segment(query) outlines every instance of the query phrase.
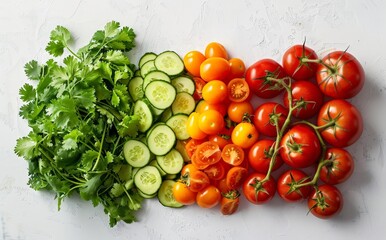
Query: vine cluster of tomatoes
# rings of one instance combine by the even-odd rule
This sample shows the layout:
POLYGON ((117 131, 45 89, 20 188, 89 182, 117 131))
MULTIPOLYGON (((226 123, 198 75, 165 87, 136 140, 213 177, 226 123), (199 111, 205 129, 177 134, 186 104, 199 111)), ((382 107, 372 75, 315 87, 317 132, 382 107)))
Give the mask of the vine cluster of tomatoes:
POLYGON ((365 78, 363 68, 356 58, 346 51, 335 51, 320 59, 314 51, 303 44, 290 47, 284 54, 282 64, 270 59, 261 59, 246 69, 242 60, 238 58, 229 58, 227 51, 221 44, 213 42, 207 45, 204 53, 197 51, 191 51, 184 56, 185 67, 196 83, 195 98, 197 102, 195 111, 188 117, 187 130, 191 137, 186 143, 185 148, 190 159, 182 170, 180 179, 172 189, 175 200, 185 205, 197 203, 201 207, 210 208, 220 204, 222 214, 233 214, 238 208, 241 194, 252 204, 263 204, 272 199, 276 193, 287 202, 307 201, 309 212, 320 218, 326 218, 337 214, 343 206, 343 197, 336 185, 345 181, 351 176, 354 168, 353 158, 345 148, 357 141, 363 130, 363 120, 358 109, 346 100, 358 94, 363 86, 365 78), (259 106, 255 106, 250 102, 262 102, 259 106), (259 101, 251 100, 253 96, 258 96, 259 101), (278 172, 276 181, 272 172, 278 172))

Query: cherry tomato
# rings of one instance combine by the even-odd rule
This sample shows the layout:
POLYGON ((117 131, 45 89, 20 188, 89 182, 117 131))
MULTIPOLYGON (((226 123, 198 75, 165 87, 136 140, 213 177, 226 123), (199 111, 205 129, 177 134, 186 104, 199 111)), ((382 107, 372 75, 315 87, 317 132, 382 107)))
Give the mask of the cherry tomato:
POLYGON ((205 85, 202 90, 202 94, 203 98, 207 103, 212 104, 219 104, 223 102, 227 97, 227 86, 223 81, 217 80, 212 80, 205 85))
POLYGON ((242 102, 231 102, 228 107, 227 112, 228 116, 230 120, 236 123, 238 123, 242 122, 245 115, 250 116, 252 116, 254 112, 252 104, 248 101, 244 101, 242 102))
POLYGON ((199 77, 200 75, 200 66, 202 62, 206 60, 206 58, 201 52, 197 51, 189 51, 184 57, 183 61, 186 69, 191 75, 195 77, 199 77))
POLYGON ((192 155, 191 160, 191 162, 197 169, 202 170, 208 167, 209 165, 210 167, 210 164, 206 162, 201 161, 200 157, 199 159, 199 154, 196 153, 196 152, 192 155))
POLYGON ((308 207, 311 213, 315 216, 319 218, 326 219, 331 217, 339 213, 343 207, 343 197, 339 189, 334 186, 325 184, 320 186, 312 192, 308 200, 308 207))
POLYGON ((223 178, 216 182, 215 186, 219 189, 222 195, 223 195, 229 192, 233 190, 227 185, 226 181, 226 177, 223 178))
POLYGON ((235 102, 242 102, 248 99, 250 92, 250 90, 247 82, 242 78, 234 78, 229 82, 227 87, 228 89, 228 96, 230 101, 235 102))
POLYGON ((287 74, 296 80, 305 80, 310 79, 314 77, 316 72, 317 64, 312 62, 307 62, 307 60, 316 60, 318 57, 314 50, 308 47, 304 45, 295 45, 291 47, 284 53, 282 61, 283 67, 287 74))
POLYGON ((343 148, 351 145, 357 141, 361 135, 363 131, 363 120, 361 114, 357 109, 357 108, 345 100, 338 99, 332 100, 324 104, 320 110, 317 119, 317 125, 321 127, 322 126, 329 126, 321 129, 321 134, 324 140, 328 143, 335 147, 343 148))
POLYGON ((252 123, 246 122, 242 122, 238 124, 237 124, 233 131, 232 132, 231 138, 233 143, 245 149, 250 148, 257 140, 259 136, 259 134, 256 128, 252 123))
POLYGON ((244 153, 243 149, 239 146, 235 144, 228 144, 223 148, 221 156, 223 160, 227 163, 233 166, 238 166, 243 162, 244 158, 244 153))
POLYGON ((197 170, 198 171, 194 171, 190 172, 182 177, 185 182, 186 180, 186 184, 191 191, 196 192, 202 191, 205 188, 210 185, 210 181, 209 178, 203 171, 197 170))
MULTIPOLYGON (((323 95, 317 86, 310 82, 306 81, 299 81, 292 83, 291 88, 292 96, 292 100, 293 106, 300 106, 291 113, 296 117, 302 119, 307 119, 316 115, 320 109, 323 104, 323 95)), ((286 91, 283 97, 284 106, 288 108, 289 107, 288 94, 286 91)))
MULTIPOLYGON (((265 140, 260 140, 255 143, 250 149, 248 154, 249 164, 255 171, 266 174, 268 171, 271 160, 274 151, 270 151, 271 147, 276 143, 272 140, 268 139, 263 139, 265 140)), ((272 171, 274 171, 278 169, 283 165, 283 161, 280 156, 281 155, 277 155, 275 161, 272 171)))
POLYGON ((197 193, 193 192, 189 189, 187 185, 181 182, 176 182, 173 186, 172 193, 173 191, 173 195, 176 201, 184 205, 191 205, 195 203, 196 201, 196 197, 197 193))
POLYGON ((260 105, 256 110, 254 114, 253 121, 254 124, 260 133, 270 137, 275 137, 277 134, 275 123, 276 121, 281 129, 288 115, 288 111, 285 107, 280 104, 273 102, 267 102, 260 105))
POLYGON ((191 173, 192 172, 198 171, 198 170, 193 164, 189 163, 185 165, 184 166, 181 171, 181 176, 183 176, 191 173))
POLYGON ((243 182, 247 176, 248 172, 246 168, 236 166, 231 168, 230 168, 226 176, 226 183, 230 189, 238 189, 243 183, 243 182))
POLYGON ((265 174, 258 173, 254 172, 256 173, 251 173, 244 182, 242 187, 243 193, 247 200, 252 203, 255 204, 263 204, 267 202, 272 199, 275 194, 276 190, 276 185, 275 181, 272 176, 266 182, 262 183, 260 182, 265 178, 265 174))
POLYGON ((196 154, 198 163, 200 163, 204 165, 208 165, 214 164, 220 161, 221 159, 221 151, 218 145, 215 143, 208 141, 203 143, 198 146, 194 154, 195 156, 196 154))
POLYGON ((221 200, 221 206, 220 210, 223 215, 230 215, 236 212, 239 206, 240 200, 239 195, 240 197, 240 193, 236 190, 232 190, 223 195, 223 196, 221 200))
POLYGON ((197 103, 195 111, 200 114, 206 111, 211 110, 215 110, 219 112, 222 116, 225 116, 227 111, 227 107, 226 105, 222 103, 216 104, 210 104, 206 101, 205 100, 201 100, 197 103))
POLYGON ((277 96, 281 93, 283 89, 282 85, 271 80, 268 78, 282 79, 286 76, 285 72, 279 63, 271 59, 263 59, 258 61, 249 67, 246 72, 245 77, 252 92, 256 94, 258 97, 267 99, 268 98, 272 98, 277 96))
POLYGON ((298 188, 296 186, 303 183, 309 182, 310 178, 307 174, 300 170, 296 169, 292 169, 285 172, 280 176, 277 182, 277 191, 280 197, 284 200, 288 202, 294 202, 299 201, 303 199, 307 199, 312 189, 310 185, 305 186, 298 188))
POLYGON ((243 78, 245 73, 246 68, 244 62, 239 58, 232 58, 228 60, 230 65, 230 72, 229 79, 239 78, 243 78))
POLYGON ((196 139, 192 138, 186 143, 185 148, 187 155, 188 153, 188 155, 190 159, 195 151, 196 151, 197 147, 197 146, 206 141, 205 139, 196 139))
POLYGON ((206 134, 217 134, 224 128, 225 124, 223 116, 218 111, 214 110, 207 110, 199 115, 198 120, 198 126, 200 130, 206 134))
POLYGON ((219 190, 214 186, 213 185, 209 185, 201 191, 197 193, 196 200, 197 203, 200 207, 205 208, 211 208, 215 206, 220 203, 221 198, 221 194, 219 190))
POLYGON ((225 127, 217 134, 211 135, 209 135, 208 140, 213 142, 219 145, 220 149, 222 149, 228 144, 232 143, 231 138, 231 134, 233 130, 233 128, 229 128, 225 127))
POLYGON ((222 161, 220 161, 214 164, 210 165, 204 169, 203 170, 206 174, 210 180, 220 180, 226 176, 226 172, 225 165, 222 161))
POLYGON ((345 181, 352 175, 354 168, 354 162, 352 157, 350 153, 344 149, 340 148, 329 148, 326 152, 326 160, 329 162, 321 168, 320 179, 324 182, 328 184, 333 185, 341 183, 345 181))
POLYGON ((205 57, 208 58, 214 57, 218 57, 226 59, 228 59, 228 55, 227 51, 223 45, 217 42, 212 42, 208 44, 205 49, 205 57))
POLYGON ((317 71, 316 78, 318 84, 322 92, 327 96, 337 99, 344 99, 351 98, 358 94, 363 87, 365 80, 365 74, 363 68, 359 62, 354 56, 349 53, 345 51, 336 51, 329 54, 322 59, 323 64, 319 64, 317 71))
POLYGON ((281 157, 285 163, 294 168, 303 168, 308 167, 316 163, 320 156, 321 152, 321 146, 317 136, 314 130, 304 124, 298 124, 291 128, 283 137, 280 143, 280 153, 281 157))
POLYGON ((193 95, 194 99, 197 101, 202 99, 202 90, 204 86, 206 83, 205 81, 198 77, 193 77, 193 78, 195 85, 195 91, 193 95))
POLYGON ((200 67, 200 75, 203 80, 207 82, 214 80, 218 80, 225 81, 227 78, 230 72, 230 67, 228 62, 226 59, 219 57, 210 57, 203 62, 200 67))
POLYGON ((190 137, 194 139, 202 139, 206 138, 207 134, 202 131, 199 127, 199 120, 200 114, 195 112, 194 112, 190 114, 187 123, 187 131, 190 137))

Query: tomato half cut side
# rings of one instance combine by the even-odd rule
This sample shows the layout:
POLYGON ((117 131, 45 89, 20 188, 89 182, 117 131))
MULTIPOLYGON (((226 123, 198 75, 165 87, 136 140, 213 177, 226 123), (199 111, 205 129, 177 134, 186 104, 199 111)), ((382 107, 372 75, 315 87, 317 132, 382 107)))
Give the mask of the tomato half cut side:
POLYGON ((242 185, 244 181, 247 176, 248 172, 246 168, 240 167, 232 167, 228 172, 226 178, 226 182, 227 186, 231 189, 237 189, 242 185))
POLYGON ((201 144, 197 147, 195 155, 197 155, 196 160, 199 164, 208 166, 216 163, 220 161, 221 159, 221 151, 218 145, 215 143, 208 141, 201 144))
POLYGON ((243 149, 235 144, 227 144, 223 149, 221 155, 222 159, 227 163, 234 166, 238 166, 243 162, 244 158, 244 153, 243 149))
POLYGON ((233 78, 228 84, 228 99, 234 102, 242 102, 249 98, 250 90, 248 83, 242 78, 233 78))

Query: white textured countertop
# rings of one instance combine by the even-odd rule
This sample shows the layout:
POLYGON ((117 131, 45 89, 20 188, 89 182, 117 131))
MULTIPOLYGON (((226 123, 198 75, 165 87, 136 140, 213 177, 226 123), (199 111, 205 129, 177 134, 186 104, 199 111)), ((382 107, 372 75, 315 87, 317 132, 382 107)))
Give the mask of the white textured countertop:
POLYGON ((133 0, 70 0, 66 1, 48 0, 0 0, 0 231, 0 239, 8 240, 15 239, 38 240, 53 239, 58 240, 81 239, 352 239, 381 239, 386 233, 385 217, 386 209, 386 172, 385 168, 386 116, 386 27, 386 2, 381 0, 355 1, 336 1, 330 0, 308 1, 272 1, 266 0, 224 1, 133 0), (51 30, 57 25, 64 25, 74 34, 78 47, 88 42, 95 30, 100 29, 111 19, 135 29, 137 45, 132 56, 136 63, 139 56, 148 51, 158 52, 171 49, 182 55, 193 49, 203 50, 206 44, 212 41, 222 42, 232 56, 241 58, 249 65, 262 58, 269 57, 279 61, 284 51, 291 45, 302 43, 306 36, 308 45, 321 55, 333 49, 343 50, 350 46, 349 50, 363 65, 368 79, 361 93, 350 101, 359 108, 363 115, 365 123, 364 133, 359 141, 349 148, 356 162, 356 168, 351 178, 339 186, 345 198, 345 205, 340 215, 330 220, 321 220, 307 214, 306 204, 286 204, 276 196, 270 203, 260 206, 249 204, 243 199, 238 213, 231 216, 222 216, 218 209, 201 209, 196 206, 179 209, 164 208, 156 200, 146 201, 138 217, 140 221, 129 225, 120 223, 114 228, 108 227, 108 219, 101 207, 94 208, 91 204, 74 197, 63 202, 61 211, 57 212, 57 203, 52 193, 34 191, 27 186, 27 163, 13 153, 13 149, 17 138, 25 135, 28 131, 27 123, 17 116, 20 105, 18 90, 27 80, 24 74, 23 65, 30 60, 46 61, 48 57, 44 50, 51 30))

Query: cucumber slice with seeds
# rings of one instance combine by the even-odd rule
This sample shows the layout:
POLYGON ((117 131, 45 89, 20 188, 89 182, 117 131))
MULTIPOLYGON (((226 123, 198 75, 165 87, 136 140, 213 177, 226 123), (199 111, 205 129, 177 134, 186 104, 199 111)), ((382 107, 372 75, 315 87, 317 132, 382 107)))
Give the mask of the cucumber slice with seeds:
POLYGON ((164 72, 170 76, 175 76, 181 74, 184 70, 184 64, 182 60, 177 53, 176 53, 172 51, 165 51, 157 56, 154 60, 155 67, 159 70, 160 70, 164 72))
POLYGON ((172 180, 164 180, 161 185, 160 189, 159 189, 157 197, 158 197, 159 201, 163 206, 175 208, 179 208, 184 206, 184 205, 176 201, 173 195, 173 187, 176 182, 172 180))
POLYGON ((183 113, 188 115, 193 112, 196 106, 193 96, 185 92, 181 92, 176 95, 176 98, 172 104, 172 110, 173 114, 183 113))
POLYGON ((143 87, 143 82, 144 82, 143 78, 139 76, 140 77, 135 77, 130 80, 128 84, 128 90, 130 95, 134 101, 136 101, 142 98, 143 98, 144 94, 143 87))
POLYGON ((147 144, 149 148, 150 151, 154 154, 158 156, 161 156, 167 154, 174 146, 176 142, 176 137, 173 131, 170 127, 163 123, 161 123, 152 128, 150 133, 147 138, 147 144))
POLYGON ((170 127, 171 127, 175 134, 177 139, 180 140, 185 140, 189 138, 190 136, 187 131, 187 129, 188 115, 182 114, 178 114, 169 118, 166 122, 166 124, 170 127))
POLYGON ((157 168, 153 166, 146 166, 144 167, 139 169, 135 176, 134 177, 134 183, 138 189, 140 191, 146 195, 150 197, 157 193, 157 192, 160 187, 162 183, 162 178, 157 168))
POLYGON ((152 71, 157 70, 155 66, 155 64, 154 60, 151 60, 147 62, 143 64, 143 65, 140 69, 141 77, 144 78, 145 78, 145 77, 148 73, 152 71))
POLYGON ((146 53, 140 58, 138 66, 141 68, 145 63, 151 60, 154 60, 157 56, 158 55, 152 52, 147 52, 149 53, 146 53))
POLYGON ((137 100, 134 105, 134 108, 133 113, 138 116, 140 117, 139 124, 138 128, 140 132, 146 132, 151 126, 153 122, 153 117, 152 112, 148 105, 142 100, 137 100))
POLYGON ((153 106, 159 109, 165 109, 171 106, 173 103, 176 97, 176 91, 174 87, 169 83, 161 80, 157 80, 150 82, 147 86, 145 90, 145 95, 146 97, 153 106))
POLYGON ((163 80, 170 83, 171 81, 170 77, 165 73, 161 71, 157 70, 155 70, 150 72, 149 72, 144 79, 143 84, 143 89, 145 89, 149 83, 155 80, 163 80))
POLYGON ((172 85, 176 88, 178 94, 180 92, 185 92, 191 95, 193 95, 195 91, 195 85, 194 81, 190 78, 185 76, 181 76, 171 80, 172 85))
POLYGON ((145 166, 150 162, 151 154, 149 148, 143 143, 137 140, 129 140, 124 144, 123 151, 125 160, 132 166, 135 167, 141 167, 145 166))
POLYGON ((173 149, 166 154, 167 155, 161 156, 157 156, 156 159, 159 166, 168 174, 176 174, 180 172, 183 166, 184 162, 183 158, 179 152, 175 149, 173 149))

